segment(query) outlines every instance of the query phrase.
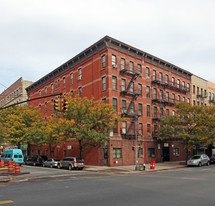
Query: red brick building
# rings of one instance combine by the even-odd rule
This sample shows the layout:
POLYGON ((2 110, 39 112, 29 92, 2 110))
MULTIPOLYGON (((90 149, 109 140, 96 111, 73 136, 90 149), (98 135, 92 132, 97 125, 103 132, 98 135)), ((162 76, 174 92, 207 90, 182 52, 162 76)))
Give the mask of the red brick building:
MULTIPOLYGON (((153 160, 157 162, 164 161, 168 161, 181 160, 185 159, 185 153, 183 147, 173 140, 162 142, 157 140, 156 132, 161 116, 166 115, 174 115, 174 103, 178 101, 183 101, 190 102, 190 91, 191 73, 165 61, 110 37, 106 36, 105 37, 62 65, 27 88, 27 91, 30 99, 60 93, 67 94, 71 93, 90 98, 94 97, 96 101, 105 101, 110 104, 120 113, 130 119, 126 122, 119 123, 111 134, 108 143, 102 147, 90 149, 84 153, 84 158, 87 164, 102 165, 124 165, 135 164, 135 148, 137 139, 138 153, 138 163, 147 163, 153 160)), ((62 158, 65 156, 78 156, 79 150, 77 143, 68 142, 68 144, 58 145, 52 155, 58 158, 62 158)), ((30 103, 37 108, 48 117, 53 113, 52 103, 55 97, 46 97, 30 103)), ((40 153, 47 156, 48 150, 45 146, 40 148, 32 146, 31 153, 40 153)))

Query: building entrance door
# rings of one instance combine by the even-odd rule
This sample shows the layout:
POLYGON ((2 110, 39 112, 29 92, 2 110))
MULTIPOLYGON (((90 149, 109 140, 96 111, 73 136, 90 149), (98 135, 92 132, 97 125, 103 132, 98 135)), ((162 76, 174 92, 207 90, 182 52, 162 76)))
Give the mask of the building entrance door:
POLYGON ((163 161, 170 161, 169 147, 163 147, 163 161))

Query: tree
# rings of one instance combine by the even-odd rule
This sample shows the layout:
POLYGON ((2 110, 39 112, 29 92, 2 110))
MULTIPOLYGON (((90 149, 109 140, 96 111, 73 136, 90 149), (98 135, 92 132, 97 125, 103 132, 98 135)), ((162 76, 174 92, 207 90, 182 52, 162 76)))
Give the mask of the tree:
POLYGON ((69 140, 78 141, 80 150, 80 157, 83 157, 83 150, 90 146, 94 147, 102 144, 106 142, 109 138, 110 131, 114 128, 115 124, 121 120, 121 117, 117 114, 116 110, 113 109, 111 105, 102 102, 94 103, 93 99, 81 98, 77 96, 73 99, 71 95, 67 97, 63 97, 68 101, 68 111, 61 114, 62 117, 66 120, 64 125, 62 125, 64 132, 63 136, 69 140))
POLYGON ((175 139, 179 141, 185 147, 186 151, 186 161, 188 158, 188 152, 195 148, 197 144, 207 144, 214 141, 215 133, 215 109, 211 107, 192 106, 186 103, 179 103, 175 106, 177 110, 176 115, 166 118, 162 118, 160 126, 158 133, 158 139, 163 140, 171 139, 175 139))
POLYGON ((22 107, 18 106, 14 106, 14 107, 6 109, 1 111, 1 120, 5 122, 3 124, 6 129, 6 133, 7 133, 6 137, 6 141, 15 145, 19 148, 20 148, 21 144, 33 142, 33 136, 31 136, 32 132, 33 125, 37 122, 41 122, 43 118, 41 114, 36 110, 32 107, 24 106, 22 107))
MULTIPOLYGON (((56 147, 56 146, 64 141, 63 134, 64 125, 69 125, 68 122, 68 121, 61 118, 60 119, 52 117, 49 118, 43 121, 35 123, 31 131, 31 135, 36 137, 34 140, 33 144, 36 145, 40 146, 43 145, 48 145, 49 149, 49 155, 56 147)), ((72 124, 70 125, 71 127, 72 125, 72 124)))

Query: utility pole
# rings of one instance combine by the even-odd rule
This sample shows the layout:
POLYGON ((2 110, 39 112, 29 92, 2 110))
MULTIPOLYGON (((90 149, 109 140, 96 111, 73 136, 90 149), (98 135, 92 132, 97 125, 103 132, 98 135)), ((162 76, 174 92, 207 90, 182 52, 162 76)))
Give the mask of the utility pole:
POLYGON ((136 163, 135 170, 138 170, 138 143, 137 136, 138 138, 137 133, 137 121, 138 117, 139 116, 135 115, 135 136, 136 146, 136 150, 134 151, 136 151, 135 155, 136 153, 135 157, 136 155, 135 159, 136 163))

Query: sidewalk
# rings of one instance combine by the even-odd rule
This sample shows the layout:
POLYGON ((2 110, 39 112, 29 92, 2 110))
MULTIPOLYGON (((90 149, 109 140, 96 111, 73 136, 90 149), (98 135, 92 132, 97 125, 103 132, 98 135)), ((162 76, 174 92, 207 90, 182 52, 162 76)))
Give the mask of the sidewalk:
MULTIPOLYGON (((171 162, 155 163, 155 169, 150 169, 150 164, 146 164, 145 169, 144 171, 142 165, 139 168, 139 164, 137 170, 135 169, 136 167, 135 165, 123 166, 110 167, 106 166, 96 166, 86 165, 83 171, 84 172, 90 172, 107 173, 128 174, 143 173, 158 172, 156 171, 171 170, 186 167, 185 161, 181 162, 182 161, 179 161, 175 162, 171 162)), ((8 173, 7 168, 0 168, 0 182, 7 182, 20 179, 25 179, 27 178, 28 180, 38 178, 44 178, 48 176, 46 175, 37 174, 37 176, 33 175, 30 173, 25 171, 24 168, 21 168, 21 172, 20 174, 8 173)))

